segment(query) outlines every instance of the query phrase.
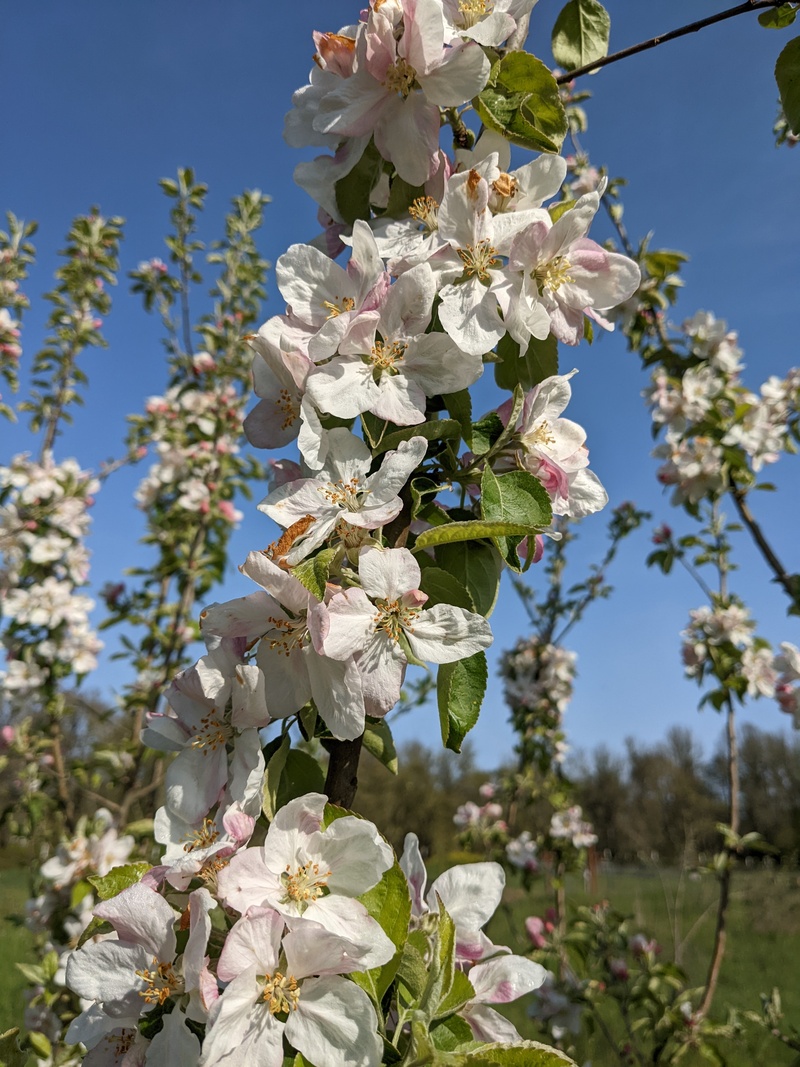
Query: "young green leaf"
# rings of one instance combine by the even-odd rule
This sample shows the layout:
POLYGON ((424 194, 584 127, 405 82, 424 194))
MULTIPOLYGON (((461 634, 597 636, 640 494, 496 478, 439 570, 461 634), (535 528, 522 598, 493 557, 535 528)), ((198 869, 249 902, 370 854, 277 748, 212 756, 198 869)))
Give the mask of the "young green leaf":
POLYGON ((606 56, 608 52, 610 29, 610 17, 603 5, 596 0, 569 0, 556 19, 552 35, 552 49, 556 63, 567 71, 582 67, 606 56))

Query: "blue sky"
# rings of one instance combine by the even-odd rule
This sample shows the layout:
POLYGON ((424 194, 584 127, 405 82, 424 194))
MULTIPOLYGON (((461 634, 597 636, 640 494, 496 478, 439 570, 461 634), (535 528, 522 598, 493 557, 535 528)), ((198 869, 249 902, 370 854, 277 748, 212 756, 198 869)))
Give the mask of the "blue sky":
MULTIPOLYGON (((211 187, 201 237, 217 237, 226 203, 242 188, 259 188, 273 196, 258 243, 273 263, 285 248, 316 233, 316 207, 291 181, 301 154, 284 146, 280 132, 292 91, 307 80, 314 29, 335 29, 355 19, 358 5, 340 0, 306 0, 293 6, 253 0, 179 0, 110 4, 105 0, 39 0, 33 4, 4 3, 0 58, 4 86, 3 155, 0 164, 0 208, 40 222, 38 263, 25 288, 35 305, 25 318, 24 349, 31 354, 42 339, 46 310, 36 298, 47 289, 71 217, 92 205, 127 218, 120 276, 153 255, 162 255, 167 209, 156 180, 187 164, 211 187)), ((739 331, 751 387, 797 363, 796 327, 800 219, 791 206, 796 200, 800 150, 775 149, 771 131, 777 96, 771 69, 789 35, 763 30, 749 14, 625 61, 581 82, 593 92, 584 144, 594 163, 628 179, 625 221, 634 240, 653 230, 655 246, 683 249, 692 256, 676 320, 708 308, 739 331)), ((579 680, 566 723, 575 747, 604 742, 618 749, 626 735, 654 741, 673 723, 691 726, 709 750, 722 727, 713 712, 696 713, 697 689, 681 677, 678 634, 701 594, 682 573, 666 578, 645 569, 649 529, 628 540, 610 578, 617 590, 609 601, 595 605, 569 643, 579 654, 579 680)), ((619 337, 607 336, 593 346, 561 352, 562 370, 579 367, 569 416, 586 426, 593 464, 614 504, 630 499, 683 532, 689 529, 655 482, 647 415, 639 395, 646 380, 619 337)), ((109 350, 89 352, 82 363, 92 382, 87 403, 56 447, 89 468, 122 451, 126 415, 164 387, 165 372, 157 322, 145 315, 122 281, 106 326, 109 350)), ((143 468, 121 472, 102 490, 95 509, 93 580, 97 587, 148 557, 135 547, 142 521, 129 502, 143 468)), ((725 5, 697 0, 609 0, 614 50, 711 13, 725 5)), ((755 551, 743 540, 733 586, 750 604, 766 638, 800 642, 798 621, 786 618, 784 602, 755 551)), ((790 570, 797 567, 797 462, 788 456, 768 473, 782 491, 758 496, 758 515, 790 570)), ((475 738, 480 764, 490 767, 510 751, 512 739, 497 681, 492 682, 475 738)), ((249 592, 234 567, 248 551, 272 539, 268 521, 251 507, 234 541, 231 574, 221 598, 249 592)), ((525 630, 524 613, 509 589, 494 619, 495 656, 525 630)), ((529 48, 550 63, 549 34, 561 2, 541 0, 534 10, 529 48)), ((599 517, 585 523, 575 554, 575 572, 604 551, 604 521, 599 517)), ((436 709, 424 708, 397 722, 397 734, 437 742, 436 709)), ((35 446, 23 424, 0 427, 0 458, 35 446)), ((745 716, 770 730, 786 725, 774 703, 762 700, 745 716)), ((119 665, 106 663, 93 681, 108 692, 121 684, 119 665)), ((272 276, 264 318, 283 309, 272 276)), ((474 408, 489 407, 490 392, 479 388, 474 408)))

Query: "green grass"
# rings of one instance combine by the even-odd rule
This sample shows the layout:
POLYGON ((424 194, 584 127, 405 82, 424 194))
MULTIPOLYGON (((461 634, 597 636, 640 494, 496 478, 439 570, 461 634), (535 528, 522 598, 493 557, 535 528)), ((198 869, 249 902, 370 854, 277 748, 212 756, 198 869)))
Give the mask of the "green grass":
POLYGON ((0 871, 0 943, 2 955, 0 959, 0 1033, 14 1026, 21 1026, 24 1003, 23 993, 26 987, 26 980, 15 966, 15 962, 35 962, 33 955, 33 935, 20 923, 29 894, 28 873, 25 869, 11 868, 0 871))
MULTIPOLYGON (((800 879, 796 871, 735 871, 728 924, 728 943, 712 1016, 724 1021, 725 1005, 758 1011, 760 993, 769 993, 776 984, 781 990, 786 1019, 800 1025, 800 989, 797 982, 797 959, 800 954, 800 879)), ((646 870, 601 874, 594 892, 586 892, 577 876, 568 883, 568 901, 577 905, 608 900, 616 911, 633 917, 636 929, 655 937, 662 947, 662 960, 676 959, 687 975, 690 986, 703 986, 713 940, 717 897, 717 882, 709 875, 694 881, 673 871, 646 870)), ((509 945, 513 951, 524 952, 530 948, 522 923, 529 914, 543 915, 553 901, 540 882, 528 896, 519 886, 507 888, 504 910, 498 913, 488 931, 495 941, 509 945)), ((768 1037, 748 1049, 719 1045, 730 1067, 779 1067, 793 1062, 792 1054, 768 1037)), ((508 1013, 525 1037, 536 1036, 522 1004, 510 1006, 508 1013)), ((599 1041, 591 1050, 593 1067, 618 1064, 618 1060, 599 1041)), ((708 1062, 688 1056, 683 1062, 688 1067, 708 1062)))

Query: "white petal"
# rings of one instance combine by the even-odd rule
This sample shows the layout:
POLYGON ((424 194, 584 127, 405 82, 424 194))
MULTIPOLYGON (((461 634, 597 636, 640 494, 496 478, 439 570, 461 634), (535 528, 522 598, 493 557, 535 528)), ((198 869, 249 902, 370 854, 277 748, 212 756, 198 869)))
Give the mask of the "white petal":
POLYGON ((377 1032, 377 1019, 367 994, 351 981, 334 976, 304 981, 297 1010, 291 1013, 286 1025, 287 1040, 313 1063, 323 1064, 327 1067, 377 1067, 381 1062, 383 1047, 377 1032))

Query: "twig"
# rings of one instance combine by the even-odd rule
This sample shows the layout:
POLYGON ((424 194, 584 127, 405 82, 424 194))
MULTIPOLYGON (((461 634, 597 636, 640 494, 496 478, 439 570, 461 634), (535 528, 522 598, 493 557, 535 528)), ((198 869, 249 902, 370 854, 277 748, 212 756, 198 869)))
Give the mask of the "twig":
POLYGON ((775 576, 775 580, 781 585, 794 604, 797 604, 798 596, 793 586, 792 579, 781 563, 752 514, 746 500, 746 492, 733 481, 729 490, 741 521, 745 525, 761 552, 765 560, 775 576))
POLYGON ((555 81, 559 84, 566 84, 578 77, 634 55, 656 47, 661 44, 676 39, 738 15, 757 10, 782 6, 787 0, 746 0, 746 2, 729 9, 629 47, 558 76, 555 81))

